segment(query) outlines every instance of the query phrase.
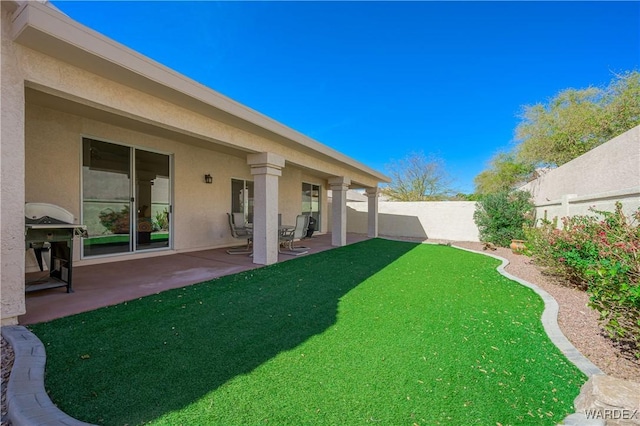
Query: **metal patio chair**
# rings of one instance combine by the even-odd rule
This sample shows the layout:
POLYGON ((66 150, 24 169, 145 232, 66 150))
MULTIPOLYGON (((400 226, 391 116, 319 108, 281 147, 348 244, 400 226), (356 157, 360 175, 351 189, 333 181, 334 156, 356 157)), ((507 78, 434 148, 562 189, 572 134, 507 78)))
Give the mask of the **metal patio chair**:
POLYGON ((279 243, 279 253, 293 255, 300 255, 308 253, 309 247, 296 246, 294 241, 298 241, 306 236, 309 222, 309 216, 305 215, 298 215, 296 218, 296 224, 294 229, 285 229, 280 232, 279 243), (282 250, 281 247, 283 247, 287 250, 282 250))
POLYGON ((242 218, 243 223, 238 227, 234 221, 234 215, 227 213, 229 226, 230 228, 231 234, 234 238, 239 239, 246 240, 247 243, 246 246, 235 246, 230 248, 226 250, 228 254, 236 255, 237 254, 252 254, 252 246, 253 240, 252 229, 248 227, 244 224, 244 218, 242 218))

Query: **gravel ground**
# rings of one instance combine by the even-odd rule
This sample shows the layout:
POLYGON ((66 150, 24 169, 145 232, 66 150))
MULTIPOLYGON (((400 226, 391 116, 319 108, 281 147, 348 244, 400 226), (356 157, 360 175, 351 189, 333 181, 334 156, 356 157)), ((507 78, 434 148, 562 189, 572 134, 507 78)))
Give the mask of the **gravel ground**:
MULTIPOLYGON (((540 268, 534 265, 529 257, 512 253, 510 249, 498 248, 494 251, 490 250, 487 252, 506 258, 510 263, 505 269, 511 274, 536 285, 548 292, 555 298, 559 305, 558 324, 565 335, 578 350, 609 376, 627 380, 638 381, 640 377, 640 360, 635 358, 629 353, 622 350, 606 337, 598 323, 598 313, 587 306, 588 296, 584 292, 564 285, 551 277, 543 274, 540 268)), ((2 356, 1 363, 2 376, 1 385, 2 394, 1 398, 2 426, 11 425, 6 419, 6 385, 13 360, 13 351, 6 341, 2 338, 1 347, 2 356)), ((454 244, 461 247, 479 251, 483 251, 483 244, 471 242, 455 242, 454 244)))

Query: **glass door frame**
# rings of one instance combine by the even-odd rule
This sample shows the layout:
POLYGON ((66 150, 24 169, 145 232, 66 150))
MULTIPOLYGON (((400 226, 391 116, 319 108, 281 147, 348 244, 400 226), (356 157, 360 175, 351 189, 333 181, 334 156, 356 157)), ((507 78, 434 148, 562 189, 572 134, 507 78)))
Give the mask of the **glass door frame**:
POLYGON ((229 210, 233 213, 243 213, 246 223, 253 223, 253 214, 255 191, 254 181, 248 179, 231 177, 231 210, 229 210), (234 209, 234 198, 236 194, 234 194, 234 181, 238 182, 242 182, 243 198, 241 203, 242 207, 242 212, 236 210, 238 209, 234 209))
MULTIPOLYGON (((171 248, 172 203, 171 188, 171 155, 146 148, 133 147, 132 163, 133 165, 132 182, 135 211, 131 223, 135 225, 132 229, 134 235, 133 242, 134 252, 147 252, 171 248), (156 173, 165 171, 158 169, 154 171, 155 179, 149 179, 145 192, 143 183, 149 178, 148 170, 140 169, 139 165, 153 165, 152 160, 157 156, 163 157, 162 164, 166 159, 167 186, 165 195, 167 203, 154 203, 158 199, 154 199, 154 186, 161 182, 157 179, 165 175, 156 173), (153 234, 162 230, 162 225, 168 226, 166 244, 159 238, 154 241, 153 234), (165 204, 163 211, 166 211, 166 215, 154 213, 154 204, 165 204), (147 162, 138 162, 145 156, 147 156, 147 162), (142 179, 146 173, 147 179, 142 179), (143 199, 143 193, 148 194, 143 199), (160 224, 166 220, 166 224, 160 224)), ((164 163, 159 166, 165 167, 164 163)))
MULTIPOLYGON (((85 186, 83 169, 85 165, 83 156, 84 142, 87 139, 128 148, 130 153, 129 158, 129 199, 128 203, 129 211, 129 250, 120 252, 102 254, 90 255, 85 254, 84 243, 84 238, 81 239, 80 259, 94 259, 119 256, 123 256, 141 253, 170 250, 173 248, 174 234, 174 221, 173 216, 174 194, 174 154, 146 147, 119 142, 104 138, 81 134, 80 139, 80 215, 81 223, 85 223, 85 207, 84 186, 85 186), (154 248, 138 249, 138 214, 137 216, 138 202, 136 199, 137 192, 136 173, 136 150, 144 151, 156 154, 167 156, 169 173, 168 194, 168 241, 167 246, 154 248)), ((124 202, 121 204, 128 204, 124 202)))
POLYGON ((313 206, 313 195, 314 187, 317 187, 318 194, 317 199, 318 210, 315 212, 313 210, 307 211, 301 209, 301 214, 309 214, 313 216, 313 214, 317 213, 315 229, 315 232, 321 232, 321 221, 323 212, 322 205, 322 190, 323 186, 321 184, 303 181, 301 183, 301 207, 304 206, 305 201, 304 196, 304 186, 306 185, 310 186, 310 193, 309 207, 313 206))

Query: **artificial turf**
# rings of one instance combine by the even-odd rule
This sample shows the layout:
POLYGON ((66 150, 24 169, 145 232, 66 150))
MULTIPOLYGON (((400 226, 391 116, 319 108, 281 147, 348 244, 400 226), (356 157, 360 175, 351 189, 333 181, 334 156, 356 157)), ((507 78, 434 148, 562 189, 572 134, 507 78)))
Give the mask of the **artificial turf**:
POLYGON ((31 326, 32 331, 44 342, 47 352, 46 387, 53 401, 64 411, 81 420, 99 424, 230 425, 285 424, 344 425, 372 423, 389 425, 472 424, 556 424, 573 410, 572 402, 586 378, 548 339, 539 320, 544 304, 534 292, 497 274, 498 260, 450 247, 374 239, 355 244, 78 315, 31 326))

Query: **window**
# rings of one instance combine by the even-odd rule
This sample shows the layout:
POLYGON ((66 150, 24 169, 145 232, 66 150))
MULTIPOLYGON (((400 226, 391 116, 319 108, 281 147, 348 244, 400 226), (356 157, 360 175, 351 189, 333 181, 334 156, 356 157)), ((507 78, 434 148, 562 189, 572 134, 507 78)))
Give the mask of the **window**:
POLYGON ((254 183, 255 182, 237 179, 232 179, 231 184, 231 194, 232 192, 231 209, 232 213, 243 213, 247 223, 253 223, 254 201, 254 183))
POLYGON ((313 217, 316 221, 315 230, 318 231, 320 230, 320 207, 321 203, 320 196, 320 187, 321 186, 302 182, 302 208, 301 210, 302 214, 307 214, 313 217))

